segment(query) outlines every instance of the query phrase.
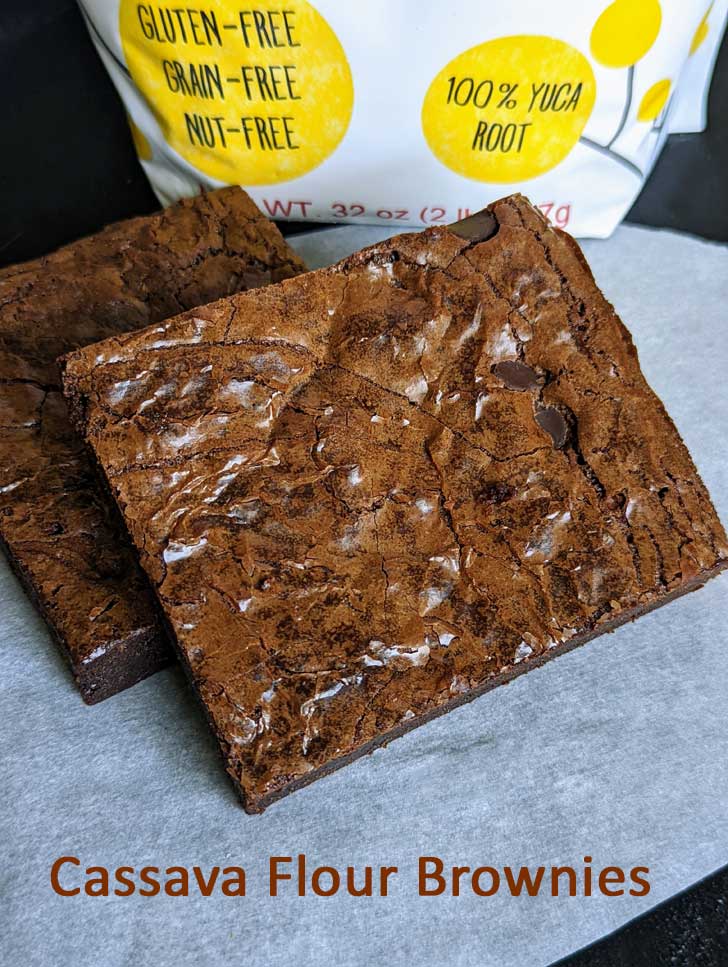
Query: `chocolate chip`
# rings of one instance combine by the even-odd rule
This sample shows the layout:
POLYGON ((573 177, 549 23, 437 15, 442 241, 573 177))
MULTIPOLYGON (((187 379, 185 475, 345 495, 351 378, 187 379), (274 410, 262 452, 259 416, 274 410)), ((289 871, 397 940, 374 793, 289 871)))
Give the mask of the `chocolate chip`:
POLYGON ((555 448, 560 449, 565 445, 569 434, 569 429, 567 421, 559 410, 554 407, 546 407, 535 414, 536 421, 551 437, 555 448))
POLYGON ((484 502, 497 505, 509 500, 514 495, 514 488, 505 482, 499 481, 495 481, 486 483, 479 495, 479 499, 484 502))
POLYGON ((448 230, 459 237, 471 241, 484 241, 494 236, 498 230, 498 222, 494 215, 486 210, 484 210, 450 225, 448 230))
POLYGON ((626 503, 626 498, 625 493, 619 492, 607 497, 605 501, 605 504, 608 509, 613 511, 624 507, 626 503))
POLYGON ((494 373, 504 382, 508 389, 520 391, 536 388, 540 382, 540 377, 536 372, 524 363, 517 361, 503 361, 494 366, 494 373))

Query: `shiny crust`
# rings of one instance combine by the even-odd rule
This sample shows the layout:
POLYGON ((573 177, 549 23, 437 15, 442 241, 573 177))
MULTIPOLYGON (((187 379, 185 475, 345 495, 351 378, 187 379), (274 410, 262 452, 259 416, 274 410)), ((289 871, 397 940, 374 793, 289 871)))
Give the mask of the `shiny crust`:
POLYGON ((643 379, 631 337, 596 287, 576 243, 554 231, 526 200, 516 195, 491 205, 499 231, 489 240, 464 239, 444 227, 391 239, 327 269, 182 315, 154 330, 124 336, 66 357, 64 385, 77 420, 99 461, 172 628, 180 654, 208 715, 231 776, 251 813, 406 730, 553 656, 698 586, 727 563, 726 537, 685 447, 662 405, 643 379))
POLYGON ((154 598, 126 540, 114 505, 99 492, 82 442, 70 426, 55 361, 59 354, 116 333, 145 326, 198 304, 293 275, 304 268, 274 227, 239 188, 233 188, 184 201, 157 215, 120 223, 38 260, 0 270, 0 539, 11 563, 45 617, 68 658, 85 701, 96 702, 136 682, 169 661, 169 650, 157 620, 154 598))

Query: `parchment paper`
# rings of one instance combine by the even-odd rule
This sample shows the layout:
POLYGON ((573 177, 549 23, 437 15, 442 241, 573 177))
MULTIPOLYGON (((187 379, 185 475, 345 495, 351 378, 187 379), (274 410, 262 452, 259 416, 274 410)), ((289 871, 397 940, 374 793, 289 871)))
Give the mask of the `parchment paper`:
MULTIPOLYGON (((84 707, 47 632, 2 560, 0 564, 0 604, 2 785, 0 823, 2 927, 0 962, 9 965, 267 965, 471 965, 499 967, 545 965, 600 937, 728 861, 728 579, 721 577, 701 590, 545 666, 418 730, 252 818, 242 811, 225 776, 205 722, 176 667, 94 708, 84 707), (417 897, 417 856, 433 854, 454 865, 578 864, 588 854, 595 865, 649 866, 652 889, 647 897, 417 897), (51 891, 48 870, 57 856, 73 854, 85 865, 243 865, 248 873, 247 897, 61 898, 51 891), (298 897, 291 888, 274 900, 267 895, 268 856, 307 853, 309 865, 397 865, 400 871, 387 898, 298 897)), ((728 334, 728 249, 682 236, 625 226, 610 240, 584 246, 598 280, 634 334, 647 378, 666 404, 694 457, 724 521, 728 520, 728 334)), ((375 229, 341 228, 300 237, 294 243, 311 265, 323 265, 383 235, 375 229)))

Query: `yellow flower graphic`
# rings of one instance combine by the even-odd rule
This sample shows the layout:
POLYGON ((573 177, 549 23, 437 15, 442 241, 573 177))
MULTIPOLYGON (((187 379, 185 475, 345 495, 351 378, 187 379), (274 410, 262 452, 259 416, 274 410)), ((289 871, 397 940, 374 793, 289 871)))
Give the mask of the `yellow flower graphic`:
POLYGON ((642 98, 637 113, 637 119, 641 122, 647 122, 655 120, 659 115, 667 102, 670 92, 672 82, 668 79, 662 79, 651 86, 646 92, 642 98))
POLYGON ((708 18, 714 5, 711 3, 699 24, 692 39, 689 52, 689 55, 693 55, 705 40, 709 32, 708 18))
POLYGON ((615 0, 601 13, 592 30, 590 41, 591 52, 596 60, 603 65, 612 68, 631 67, 644 56, 652 46, 658 36, 662 19, 660 4, 657 0, 615 0))

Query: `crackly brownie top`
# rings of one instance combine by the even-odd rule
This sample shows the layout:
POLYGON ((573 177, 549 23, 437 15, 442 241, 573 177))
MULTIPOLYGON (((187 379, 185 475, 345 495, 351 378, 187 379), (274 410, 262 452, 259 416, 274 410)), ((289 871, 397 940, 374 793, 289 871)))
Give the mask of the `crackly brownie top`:
POLYGON ((0 537, 76 664, 88 663, 103 655, 110 646, 155 624, 153 599, 114 518, 107 501, 99 492, 81 441, 71 427, 62 395, 56 359, 60 354, 122 331, 142 327, 191 307, 240 290, 285 278, 303 269, 301 263, 277 231, 241 189, 231 188, 183 201, 158 214, 119 223, 35 261, 0 270, 0 537))
POLYGON ((641 374, 632 339, 598 290, 575 242, 550 228, 539 212, 518 195, 490 206, 499 230, 489 239, 443 227, 390 239, 329 268, 258 292, 242 295, 68 357, 65 380, 76 412, 116 495, 225 753, 229 772, 240 784, 249 806, 414 717, 418 717, 630 609, 651 604, 726 557, 725 535, 679 434, 641 374))

